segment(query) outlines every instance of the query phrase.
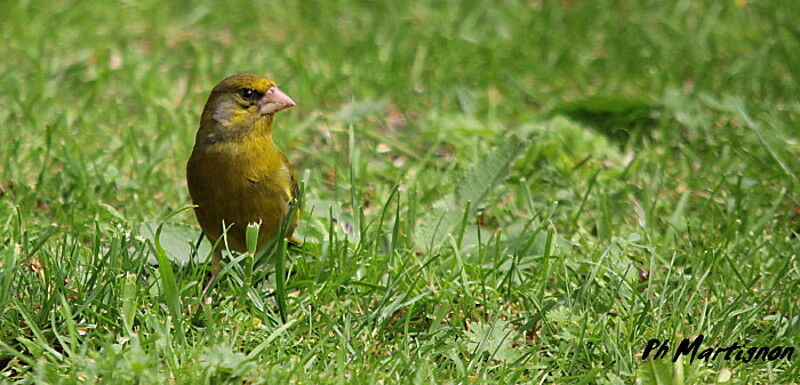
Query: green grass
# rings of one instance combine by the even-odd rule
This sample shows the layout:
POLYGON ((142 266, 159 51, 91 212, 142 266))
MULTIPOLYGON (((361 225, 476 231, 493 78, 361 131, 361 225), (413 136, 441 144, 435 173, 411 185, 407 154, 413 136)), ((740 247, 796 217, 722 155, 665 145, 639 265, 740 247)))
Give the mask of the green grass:
POLYGON ((730 373, 729 383, 787 384, 800 378, 797 361, 750 362, 722 361, 676 365, 637 359, 647 341, 703 334, 715 345, 800 346, 800 198, 798 194, 800 170, 800 10, 794 1, 524 1, 423 2, 290 1, 58 2, 0 1, 0 186, 0 379, 12 383, 206 384, 543 383, 619 384, 628 383, 713 383, 730 373), (275 137, 296 167, 305 189, 303 219, 298 231, 306 246, 281 254, 278 270, 250 255, 235 256, 208 298, 199 297, 209 268, 191 253, 199 233, 190 210, 184 170, 206 94, 217 81, 234 72, 269 73, 299 106, 276 117, 275 137))

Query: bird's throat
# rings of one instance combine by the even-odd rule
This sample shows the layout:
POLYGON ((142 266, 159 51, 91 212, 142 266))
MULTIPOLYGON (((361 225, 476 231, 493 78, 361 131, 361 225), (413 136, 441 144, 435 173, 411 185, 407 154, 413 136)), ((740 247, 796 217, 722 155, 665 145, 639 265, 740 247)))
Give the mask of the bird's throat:
POLYGON ((242 114, 238 116, 234 115, 229 117, 225 122, 214 121, 201 123, 201 128, 198 132, 196 140, 197 144, 202 145, 212 145, 222 143, 240 143, 255 140, 271 139, 273 115, 259 115, 255 117, 242 114))

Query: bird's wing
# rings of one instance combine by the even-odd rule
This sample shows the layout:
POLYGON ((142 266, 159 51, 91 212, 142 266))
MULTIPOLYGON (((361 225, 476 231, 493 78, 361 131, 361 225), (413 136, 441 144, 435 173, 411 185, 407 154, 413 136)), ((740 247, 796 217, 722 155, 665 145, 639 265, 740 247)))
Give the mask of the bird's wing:
POLYGON ((281 152, 281 158, 282 162, 285 167, 289 171, 290 179, 290 185, 288 190, 289 196, 289 200, 291 204, 298 204, 299 194, 300 196, 300 190, 299 185, 297 181, 296 176, 290 163, 287 157, 281 152))
POLYGON ((289 205, 294 206, 296 211, 288 232, 287 235, 288 240, 296 246, 302 247, 303 242, 297 238, 293 236, 294 230, 299 219, 301 211, 300 202, 300 188, 296 178, 296 176, 289 161, 283 153, 281 153, 281 157, 283 164, 288 171, 290 176, 289 197, 289 205))

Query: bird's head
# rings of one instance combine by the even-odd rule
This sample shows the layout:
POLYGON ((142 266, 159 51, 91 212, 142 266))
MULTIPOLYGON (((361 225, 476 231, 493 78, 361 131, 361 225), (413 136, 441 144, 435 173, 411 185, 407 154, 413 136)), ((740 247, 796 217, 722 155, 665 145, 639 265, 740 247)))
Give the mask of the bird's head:
POLYGON ((201 130, 210 129, 216 132, 218 139, 224 139, 221 137, 236 137, 245 135, 250 132, 263 126, 265 130, 270 130, 274 113, 295 106, 295 102, 278 88, 274 81, 264 76, 253 74, 235 74, 225 79, 213 88, 206 103, 201 120, 201 130))

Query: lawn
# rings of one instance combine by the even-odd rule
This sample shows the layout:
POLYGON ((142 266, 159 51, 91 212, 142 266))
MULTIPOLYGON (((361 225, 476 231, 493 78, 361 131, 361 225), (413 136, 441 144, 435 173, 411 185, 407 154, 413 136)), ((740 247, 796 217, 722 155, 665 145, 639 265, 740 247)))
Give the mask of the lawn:
POLYGON ((23 384, 396 384, 483 384, 790 384, 800 380, 799 351, 789 359, 753 360, 642 358, 648 340, 671 340, 671 353, 683 338, 706 337, 701 349, 732 346, 800 348, 800 10, 795 0, 645 1, 624 0, 436 1, 378 2, 354 1, 4 1, 0 2, 0 358, 0 382, 23 384), (185 181, 185 167, 208 91, 221 79, 236 72, 268 73, 299 105, 276 116, 274 137, 295 167, 303 188, 303 211, 297 233, 303 248, 280 248, 270 257, 249 253, 229 256, 222 279, 204 296, 209 245, 201 243, 185 181))

